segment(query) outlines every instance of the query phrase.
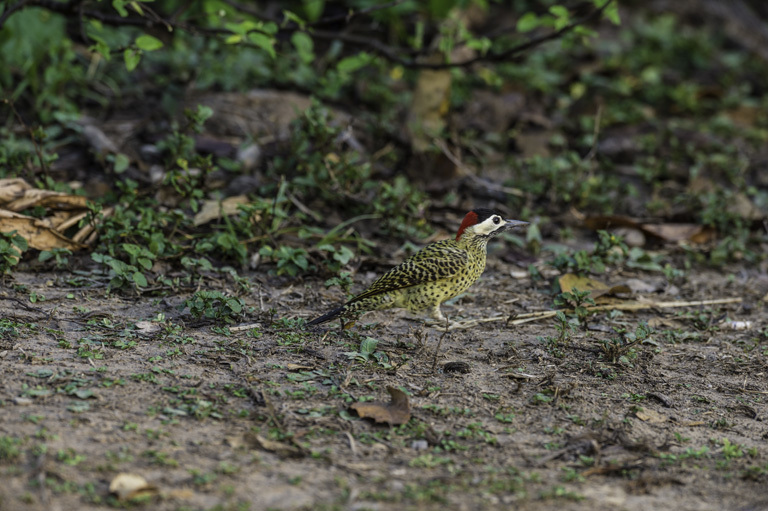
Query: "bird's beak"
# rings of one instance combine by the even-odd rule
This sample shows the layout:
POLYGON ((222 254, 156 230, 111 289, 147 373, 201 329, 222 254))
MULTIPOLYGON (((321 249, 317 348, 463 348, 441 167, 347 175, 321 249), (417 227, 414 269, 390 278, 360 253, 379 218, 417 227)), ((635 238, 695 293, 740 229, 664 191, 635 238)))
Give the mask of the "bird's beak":
POLYGON ((526 226, 529 225, 529 222, 514 220, 506 220, 505 229, 513 229, 526 226))

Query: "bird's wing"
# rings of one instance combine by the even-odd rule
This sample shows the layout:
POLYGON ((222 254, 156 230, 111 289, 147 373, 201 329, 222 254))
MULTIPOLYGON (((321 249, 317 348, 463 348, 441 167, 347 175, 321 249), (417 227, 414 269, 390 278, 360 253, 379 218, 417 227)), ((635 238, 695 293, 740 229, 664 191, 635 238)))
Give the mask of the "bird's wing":
POLYGON ((468 254, 454 245, 453 240, 442 240, 428 245, 418 252, 374 281, 368 289, 348 302, 352 303, 364 298, 408 287, 422 283, 431 282, 454 276, 468 265, 468 254))

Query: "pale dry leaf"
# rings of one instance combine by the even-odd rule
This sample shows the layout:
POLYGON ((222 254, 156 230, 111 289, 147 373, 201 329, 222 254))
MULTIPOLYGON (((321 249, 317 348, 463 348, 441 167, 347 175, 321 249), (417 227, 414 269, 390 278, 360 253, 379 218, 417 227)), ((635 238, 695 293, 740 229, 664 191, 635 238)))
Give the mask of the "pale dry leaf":
POLYGON ((298 457, 302 455, 301 450, 295 446, 288 444, 272 440, 257 434, 249 433, 245 435, 245 439, 248 444, 277 454, 281 456, 292 457, 298 457))
POLYGON ((45 225, 45 222, 35 218, 4 210, 0 210, 0 232, 10 232, 15 230, 20 235, 25 238, 30 247, 39 250, 51 250, 55 248, 65 248, 73 251, 82 249, 85 246, 71 240, 55 230, 45 225))
POLYGON ((110 493, 115 494, 119 500, 123 501, 155 494, 157 493, 157 487, 147 482, 145 478, 137 474, 129 473, 119 473, 110 483, 109 489, 110 493))
POLYGON ((26 190, 30 190, 32 188, 23 178, 7 178, 3 179, 0 179, 0 205, 3 205, 16 199, 23 196, 26 190))
POLYGON ((162 327, 159 323, 151 321, 139 321, 135 323, 137 333, 147 335, 155 333, 161 331, 162 327))
POLYGON ((224 200, 205 200, 200 210, 194 217, 194 225, 199 226, 214 220, 227 216, 231 216, 238 213, 240 205, 244 205, 249 203, 248 197, 244 195, 225 198, 224 200))
POLYGON ((645 422, 654 423, 663 423, 668 421, 670 419, 668 417, 654 410, 650 409, 645 409, 641 410, 638 410, 635 414, 637 418, 645 422))
POLYGON ((387 387, 387 390, 391 397, 391 401, 387 403, 379 401, 371 402, 358 402, 350 406, 350 409, 355 411, 361 418, 369 418, 380 423, 387 423, 391 425, 399 425, 407 423, 410 419, 410 407, 408 397, 406 393, 394 387, 387 387))

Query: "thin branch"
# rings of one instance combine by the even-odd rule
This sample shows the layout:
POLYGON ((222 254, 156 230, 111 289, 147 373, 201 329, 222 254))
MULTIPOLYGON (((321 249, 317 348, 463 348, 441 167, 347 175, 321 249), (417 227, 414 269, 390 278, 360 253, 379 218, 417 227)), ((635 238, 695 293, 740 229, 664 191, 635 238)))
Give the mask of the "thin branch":
POLYGON ((357 10, 357 11, 350 10, 347 14, 327 17, 307 24, 308 27, 316 27, 336 23, 342 21, 349 23, 352 19, 378 11, 385 10, 402 4, 407 0, 395 0, 388 3, 369 7, 357 10))
MULTIPOLYGON (((480 62, 490 62, 507 61, 521 53, 547 42, 560 38, 577 27, 599 17, 614 0, 607 0, 604 4, 587 15, 551 33, 529 39, 502 52, 482 54, 457 62, 432 63, 419 61, 417 57, 406 57, 407 53, 402 49, 391 47, 378 40, 352 34, 326 31, 311 28, 359 16, 398 5, 405 0, 395 0, 385 4, 319 20, 303 28, 296 26, 282 27, 279 32, 288 33, 299 31, 307 33, 310 37, 327 40, 337 40, 366 48, 386 59, 407 68, 436 70, 468 67, 480 62)), ((66 15, 76 15, 97 20, 107 25, 118 26, 127 25, 148 27, 161 26, 167 29, 179 29, 190 33, 211 36, 230 35, 232 31, 222 28, 207 28, 165 19, 148 9, 149 16, 141 17, 123 17, 110 15, 100 11, 82 10, 78 8, 79 0, 74 0, 64 3, 53 0, 20 0, 0 16, 0 28, 11 13, 24 7, 37 6, 66 15)), ((267 19, 250 9, 234 0, 225 0, 226 3, 243 12, 267 19)))

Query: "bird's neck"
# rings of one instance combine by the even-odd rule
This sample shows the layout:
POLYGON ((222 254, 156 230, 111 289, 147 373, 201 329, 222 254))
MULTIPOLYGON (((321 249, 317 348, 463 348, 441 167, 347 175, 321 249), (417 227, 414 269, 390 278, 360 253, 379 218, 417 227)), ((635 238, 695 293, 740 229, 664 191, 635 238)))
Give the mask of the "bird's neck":
POLYGON ((488 241, 488 237, 486 236, 463 235, 457 242, 460 248, 462 248, 468 251, 481 253, 485 256, 488 241))

